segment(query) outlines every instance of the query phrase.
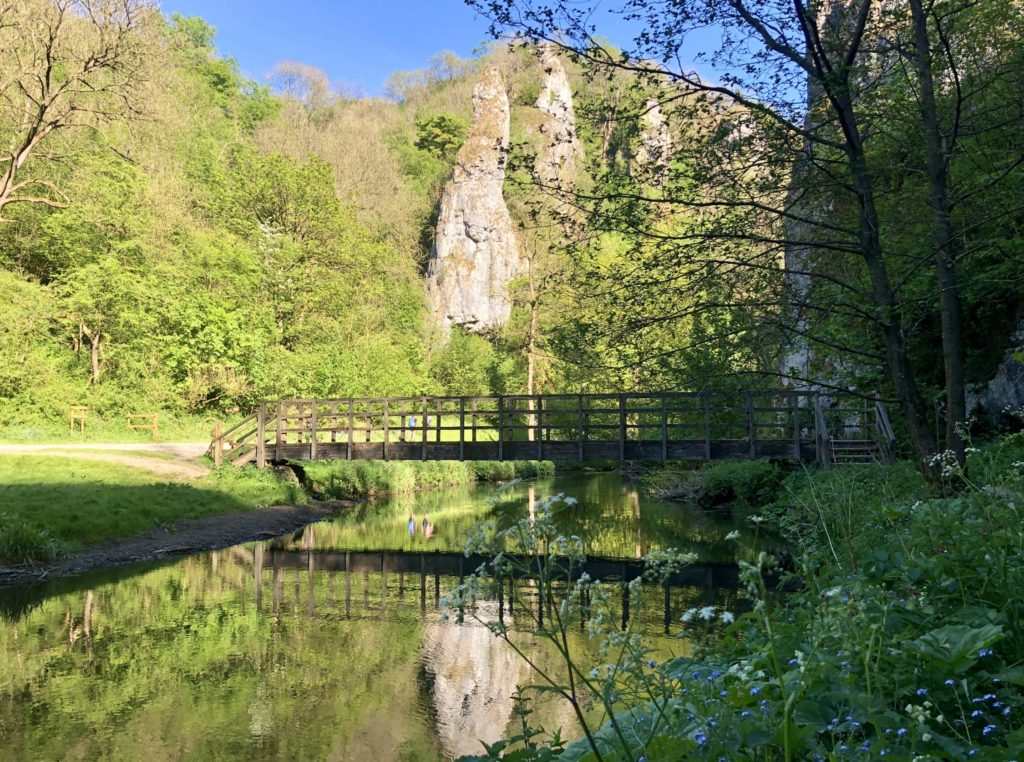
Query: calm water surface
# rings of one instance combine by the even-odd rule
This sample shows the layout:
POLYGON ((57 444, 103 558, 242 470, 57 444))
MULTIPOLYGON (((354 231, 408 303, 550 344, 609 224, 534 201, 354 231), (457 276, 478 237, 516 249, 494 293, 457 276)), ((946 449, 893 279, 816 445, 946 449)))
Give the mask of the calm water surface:
MULTIPOLYGON (((345 550, 460 551, 471 528, 483 518, 506 524, 529 513, 530 499, 561 492, 578 497, 578 505, 557 515, 567 532, 582 536, 591 554, 635 559, 658 547, 697 551, 705 560, 732 560, 736 546, 724 538, 734 527, 744 531, 740 519, 642 498, 616 475, 599 475, 441 492, 361 507, 338 519, 310 526, 292 537, 244 545, 167 562, 81 576, 30 589, 0 590, 0 760, 438 760, 481 751, 479 740, 495 741, 510 727, 515 686, 533 682, 523 662, 479 623, 450 621, 437 609, 433 578, 424 605, 418 575, 371 572, 349 573, 317 567, 318 561, 345 550), (277 564, 282 551, 300 551, 302 564, 277 564), (434 525, 431 538, 421 530, 424 516, 434 525), (411 537, 407 525, 411 515, 418 526, 411 537)), ((661 635, 662 590, 652 589, 630 604, 635 625, 650 630, 664 656, 687 652, 686 640, 661 635)), ((552 700, 540 704, 534 721, 574 738, 574 723, 566 707, 552 700)), ((682 587, 671 592, 673 611, 731 594, 682 587)), ((537 661, 554 667, 556 661, 543 642, 524 631, 518 638, 537 661)), ((481 600, 476 613, 484 619, 495 616, 496 603, 481 600)), ((457 584, 457 578, 441 577, 436 582, 440 596, 457 584)), ((588 648, 581 633, 576 648, 588 648)))

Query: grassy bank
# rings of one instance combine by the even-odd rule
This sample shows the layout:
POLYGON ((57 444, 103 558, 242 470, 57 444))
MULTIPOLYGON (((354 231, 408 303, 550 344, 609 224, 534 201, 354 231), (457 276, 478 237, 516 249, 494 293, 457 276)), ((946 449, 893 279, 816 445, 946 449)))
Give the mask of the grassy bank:
POLYGON ((520 478, 531 478, 554 475, 554 465, 547 461, 472 462, 444 461, 433 462, 429 461, 316 461, 303 464, 308 482, 315 495, 335 499, 358 499, 389 494, 410 494, 418 491, 483 482, 497 482, 520 478))
MULTIPOLYGON (((693 655, 662 662, 651 659, 644 639, 607 631, 607 663, 586 662, 582 654, 569 654, 576 681, 585 681, 594 702, 614 710, 614 717, 574 744, 529 742, 530 750, 515 742, 481 758, 558 759, 733 760, 1012 760, 1024 751, 1024 436, 1018 433, 971 453, 966 472, 950 468, 945 486, 928 485, 911 463, 794 472, 778 480, 773 495, 757 489, 747 493, 761 504, 754 522, 773 526, 786 537, 800 590, 781 596, 765 589, 761 574, 778 563, 767 551, 740 567, 752 610, 742 615, 707 606, 684 613, 679 628, 695 647, 693 655)), ((732 492, 740 496, 752 483, 764 485, 765 466, 734 466, 732 492)), ((722 485, 726 471, 717 468, 707 483, 722 485)))
POLYGON ((272 472, 259 472, 254 469, 222 469, 189 483, 164 481, 142 470, 117 464, 51 457, 12 456, 0 459, 0 563, 47 561, 90 544, 130 535, 183 519, 248 510, 269 505, 302 503, 307 499, 301 491, 277 478, 272 472))
MULTIPOLYGON (((71 433, 67 422, 45 422, 0 426, 0 443, 36 444, 69 443, 81 442, 88 443, 120 443, 153 441, 149 431, 128 429, 126 416, 107 417, 103 418, 91 413, 87 418, 84 432, 71 433)), ((170 442, 197 442, 210 440, 214 418, 209 416, 173 416, 162 413, 158 417, 159 441, 170 442)), ((239 418, 228 418, 228 426, 239 418)), ((141 410, 137 412, 155 412, 148 410, 141 410)))

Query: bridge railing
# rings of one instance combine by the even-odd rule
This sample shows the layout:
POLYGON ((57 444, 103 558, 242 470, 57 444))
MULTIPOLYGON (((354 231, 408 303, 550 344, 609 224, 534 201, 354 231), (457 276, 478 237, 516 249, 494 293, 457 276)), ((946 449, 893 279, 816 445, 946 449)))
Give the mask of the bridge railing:
POLYGON ((823 441, 870 438, 883 429, 884 408, 870 400, 800 391, 747 391, 741 392, 579 394, 319 399, 288 399, 260 405, 245 425, 236 426, 230 442, 222 434, 219 451, 216 433, 211 451, 230 452, 229 462, 250 458, 262 467, 269 460, 300 459, 471 460, 549 459, 556 460, 712 459, 732 457, 767 457, 825 461, 823 441))

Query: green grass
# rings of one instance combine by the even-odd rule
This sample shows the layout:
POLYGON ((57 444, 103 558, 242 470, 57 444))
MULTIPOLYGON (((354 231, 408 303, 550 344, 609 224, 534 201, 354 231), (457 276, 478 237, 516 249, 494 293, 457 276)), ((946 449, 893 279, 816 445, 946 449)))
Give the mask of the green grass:
POLYGON ((327 497, 338 499, 357 499, 388 494, 408 494, 419 491, 468 484, 480 481, 492 482, 554 475, 554 466, 548 461, 472 462, 447 461, 317 461, 302 464, 314 491, 327 497))
POLYGON ((90 544, 134 534, 185 519, 246 510, 276 504, 292 504, 306 501, 302 491, 279 480, 272 472, 260 472, 254 469, 223 469, 189 483, 163 481, 147 472, 116 464, 51 457, 14 456, 0 459, 0 561, 10 563, 48 560, 90 544))
MULTIPOLYGON (((103 419, 91 414, 87 421, 85 433, 70 432, 67 423, 47 423, 0 426, 0 443, 69 443, 82 442, 115 443, 148 442, 153 441, 150 432, 127 429, 125 416, 103 419)), ((212 417, 185 416, 176 418, 160 413, 158 442, 209 441, 214 421, 212 417)), ((239 417, 235 416, 224 423, 226 427, 231 426, 239 417)))

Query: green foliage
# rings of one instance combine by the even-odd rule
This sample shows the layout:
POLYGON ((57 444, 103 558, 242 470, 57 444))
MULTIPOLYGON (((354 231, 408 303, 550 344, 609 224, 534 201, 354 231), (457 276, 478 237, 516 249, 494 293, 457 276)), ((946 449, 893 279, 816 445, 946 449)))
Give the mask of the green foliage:
POLYGON ((447 114, 441 114, 436 116, 418 118, 415 122, 416 134, 415 147, 430 154, 435 157, 449 162, 454 160, 455 155, 465 140, 468 132, 468 126, 464 120, 447 114))
POLYGON ((499 372, 497 366, 499 359, 493 345, 482 337, 468 333, 460 329, 454 329, 448 342, 434 359, 431 369, 431 376, 448 395, 474 395, 483 396, 489 394, 495 386, 495 375, 499 372))
MULTIPOLYGON (((609 657, 595 661, 578 649, 563 649, 567 666, 607 708, 608 721, 567 747, 568 759, 649 759, 899 759, 1002 760, 1015 758, 1022 745, 1024 625, 1024 552, 1021 545, 1019 507, 1024 499, 1024 461, 1018 460, 1022 439, 1018 434, 973 453, 971 477, 958 473, 959 489, 949 496, 934 496, 911 464, 810 471, 789 475, 775 504, 762 509, 786 535, 800 588, 780 596, 766 587, 765 574, 779 571, 776 558, 762 551, 753 563, 741 562, 741 578, 750 604, 745 615, 723 614, 717 605, 684 612, 684 633, 698 644, 694 654, 665 661, 653 659, 643 639, 605 632, 616 646, 609 657)), ((521 744, 496 749, 489 759, 544 759, 539 731, 531 740, 532 750, 521 744)), ((578 596, 570 590, 561 617, 572 623, 578 596)), ((570 542, 567 537, 551 537, 550 544, 570 542)))
POLYGON ((357 499, 387 495, 405 495, 420 491, 487 481, 492 482, 510 480, 516 478, 539 478, 554 475, 554 465, 548 462, 526 461, 494 462, 426 461, 318 461, 302 464, 313 493, 335 499, 357 499))
POLYGON ((653 494, 661 497, 691 501, 707 507, 733 503, 752 508, 760 508, 774 501, 780 494, 786 473, 777 463, 765 460, 734 460, 709 463, 696 468, 686 464, 674 464, 670 466, 658 467, 643 476, 644 487, 653 494))

